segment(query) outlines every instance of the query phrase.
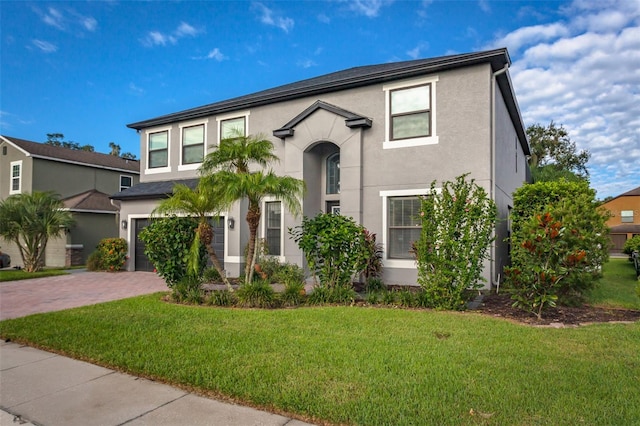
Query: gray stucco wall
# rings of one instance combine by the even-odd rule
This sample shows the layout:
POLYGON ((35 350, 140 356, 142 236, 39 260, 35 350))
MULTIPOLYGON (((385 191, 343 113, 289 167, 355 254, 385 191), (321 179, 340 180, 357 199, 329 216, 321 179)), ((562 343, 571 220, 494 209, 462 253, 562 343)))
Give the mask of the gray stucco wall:
POLYGON ((74 212, 73 216, 76 221, 76 225, 71 230, 69 234, 69 244, 78 245, 83 244, 82 257, 83 263, 86 263, 88 257, 96 248, 101 239, 108 238, 114 238, 119 236, 118 226, 115 214, 97 213, 88 213, 74 212))

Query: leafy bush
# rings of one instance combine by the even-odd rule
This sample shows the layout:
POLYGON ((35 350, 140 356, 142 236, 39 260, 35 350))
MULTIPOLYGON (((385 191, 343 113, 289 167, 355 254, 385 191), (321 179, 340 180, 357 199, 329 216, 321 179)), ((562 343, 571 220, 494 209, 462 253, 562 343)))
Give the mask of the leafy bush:
POLYGON ((410 307, 414 307, 416 303, 415 300, 415 294, 411 291, 407 289, 401 289, 398 295, 398 298, 400 306, 410 308, 410 307))
POLYGON ((270 282, 273 283, 277 282, 276 277, 282 266, 279 261, 277 257, 264 256, 259 257, 259 266, 261 271, 264 275, 264 279, 266 279, 270 282))
POLYGON ((608 230, 606 226, 607 213, 598 207, 595 197, 595 191, 589 188, 587 182, 570 182, 562 180, 551 182, 541 182, 521 187, 514 195, 511 244, 512 250, 512 267, 505 268, 506 282, 513 290, 514 305, 531 312, 541 319, 544 310, 559 303, 564 304, 576 303, 595 285, 604 262, 608 261, 608 230))
POLYGON ((380 292, 386 290, 386 287, 383 281, 379 278, 371 278, 366 281, 365 286, 365 291, 368 293, 376 292, 380 292))
POLYGON ((439 194, 434 180, 431 184, 430 195, 423 198, 420 212, 422 228, 420 238, 414 245, 415 253, 418 266, 418 282, 426 293, 425 297, 435 308, 460 310, 465 309, 469 289, 476 289, 481 287, 480 281, 487 281, 482 277, 483 261, 487 259, 496 219, 496 207, 484 189, 477 185, 473 180, 466 182, 466 175, 462 175, 453 182, 444 182, 439 194))
POLYGON ((247 282, 241 285, 237 292, 238 305, 243 307, 264 308, 271 308, 276 306, 277 298, 275 292, 268 281, 262 280, 256 280, 252 282, 247 282))
POLYGON ((203 274, 203 278, 205 282, 216 282, 220 281, 221 277, 219 272, 218 271, 218 270, 213 267, 208 267, 204 269, 203 274))
POLYGON ((340 287, 351 282, 353 276, 363 270, 369 255, 366 244, 364 230, 362 226, 356 224, 352 218, 339 215, 321 213, 311 219, 305 216, 301 225, 288 231, 299 247, 304 252, 309 268, 315 277, 320 278, 320 284, 329 287, 340 287))
POLYGON ((311 305, 336 304, 351 304, 355 299, 356 293, 350 285, 338 285, 333 287, 325 286, 316 286, 307 298, 307 303, 311 305))
MULTIPOLYGON (((154 265, 159 275, 166 281, 168 286, 172 287, 188 274, 188 266, 190 253, 198 223, 196 219, 187 217, 154 218, 149 225, 139 235, 140 239, 145 242, 145 254, 154 265)), ((206 249, 203 243, 200 247, 201 262, 199 264, 202 269, 206 263, 206 249)), ((195 275, 201 275, 201 270, 195 275)))
POLYGON ((369 304, 374 305, 378 303, 380 293, 375 291, 373 292, 368 292, 366 295, 366 302, 369 304))
POLYGON ((300 283, 304 289, 304 284, 305 276, 303 268, 295 264, 285 263, 280 265, 278 271, 274 274, 273 278, 273 282, 281 283, 285 285, 285 287, 290 284, 292 285, 300 283))
POLYGON ((195 277, 191 275, 184 275, 172 288, 172 297, 174 301, 181 303, 202 304, 204 297, 202 290, 202 281, 200 277, 195 277))
POLYGON ((100 241, 95 250, 89 257, 87 263, 87 269, 91 271, 96 271, 100 270, 113 272, 122 270, 126 264, 128 248, 126 240, 122 238, 105 238, 100 241))
POLYGON ((637 235, 632 238, 625 241, 625 243, 623 247, 623 252, 626 254, 630 255, 634 252, 632 251, 636 251, 640 252, 640 235, 637 235))
POLYGON ((280 296, 282 301, 285 306, 297 306, 302 304, 305 298, 305 290, 303 281, 292 280, 285 283, 285 288, 280 296))
POLYGON ((383 251, 382 244, 377 242, 376 241, 376 234, 364 229, 363 228, 364 236, 364 241, 367 253, 362 273, 364 276, 366 282, 372 279, 377 279, 382 275, 383 263, 382 265, 383 251))
POLYGON ((394 291, 386 290, 381 293, 381 303, 385 305, 392 305, 396 303, 396 292, 394 291))
POLYGON ((211 292, 206 299, 207 304, 215 306, 227 307, 235 305, 238 302, 234 294, 226 290, 216 290, 211 292))

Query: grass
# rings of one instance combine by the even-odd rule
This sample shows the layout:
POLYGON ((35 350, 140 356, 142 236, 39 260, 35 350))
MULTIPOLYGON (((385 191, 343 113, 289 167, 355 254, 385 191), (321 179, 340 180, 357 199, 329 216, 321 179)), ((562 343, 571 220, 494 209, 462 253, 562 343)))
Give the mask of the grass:
POLYGON ((628 261, 627 258, 610 258, 609 262, 603 266, 603 276, 598 285, 589 296, 588 302, 594 306, 613 307, 621 307, 629 309, 640 309, 640 299, 637 295, 636 290, 636 286, 640 284, 636 278, 633 263, 628 261))
POLYGON ((27 279, 47 277, 49 276, 66 275, 69 273, 64 270, 69 268, 55 268, 53 269, 48 269, 42 270, 38 272, 34 272, 30 273, 23 270, 0 270, 0 282, 22 280, 27 279))
POLYGON ((640 324, 607 324, 565 329, 535 328, 477 314, 352 307, 327 307, 269 310, 211 308, 166 304, 157 294, 0 322, 0 336, 52 350, 95 363, 263 408, 318 422, 366 425, 461 425, 508 425, 640 424, 640 395, 637 388, 640 375, 640 324))

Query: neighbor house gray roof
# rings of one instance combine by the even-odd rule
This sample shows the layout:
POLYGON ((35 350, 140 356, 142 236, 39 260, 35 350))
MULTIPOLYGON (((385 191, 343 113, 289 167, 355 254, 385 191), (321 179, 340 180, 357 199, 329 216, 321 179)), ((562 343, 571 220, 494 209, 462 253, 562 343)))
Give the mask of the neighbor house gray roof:
POLYGON ((640 225, 634 224, 622 224, 624 225, 619 225, 611 227, 610 229, 610 233, 613 234, 628 234, 626 233, 640 234, 640 225))
POLYGON ((109 213, 116 213, 119 209, 111 203, 108 195, 99 191, 92 189, 62 200, 66 208, 71 211, 78 212, 109 213))
POLYGON ((114 200, 138 200, 149 199, 168 198, 173 192, 173 187, 177 184, 183 184, 193 189, 196 187, 199 180, 197 177, 192 179, 173 180, 163 181, 146 182, 137 184, 113 195, 110 198, 114 200))
POLYGON ((615 198, 626 196, 640 196, 640 187, 636 187, 638 188, 633 189, 618 196, 615 198))
MULTIPOLYGON (((332 92, 388 82, 478 64, 489 63, 494 71, 498 71, 511 63, 506 47, 494 50, 424 59, 356 67, 296 82, 254 93, 146 120, 128 124, 130 128, 141 130, 146 128, 254 107, 332 92)), ((530 153, 519 109, 508 73, 498 75, 497 81, 519 137, 523 144, 525 155, 530 153)))
POLYGON ((140 163, 136 160, 125 159, 117 156, 102 153, 77 150, 30 141, 2 135, 1 139, 14 146, 29 156, 49 160, 96 167, 138 174, 140 173, 140 163))

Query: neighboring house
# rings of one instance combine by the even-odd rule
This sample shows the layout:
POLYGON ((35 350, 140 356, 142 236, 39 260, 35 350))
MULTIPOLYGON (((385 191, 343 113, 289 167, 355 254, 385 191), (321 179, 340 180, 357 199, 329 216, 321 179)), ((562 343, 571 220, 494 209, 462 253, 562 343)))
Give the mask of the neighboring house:
POLYGON ((610 250, 610 254, 621 254, 626 240, 640 234, 640 186, 634 189, 617 196, 603 204, 602 206, 609 211, 611 215, 606 225, 610 228, 610 236, 612 243, 610 250))
MULTIPOLYGON (((498 279, 509 259, 508 247, 504 240, 509 231, 507 217, 513 203, 512 192, 530 179, 526 158, 530 153, 524 127, 508 70, 510 59, 506 48, 489 51, 410 61, 358 67, 127 125, 141 135, 141 183, 112 197, 121 201, 122 236, 130 242, 130 270, 150 268, 137 235, 160 200, 170 194, 174 181, 181 180, 193 185, 204 155, 235 129, 251 135, 261 134, 271 138, 280 161, 272 167, 276 173, 304 180, 308 188, 302 207, 304 215, 313 216, 320 212, 333 212, 350 216, 376 234, 384 247, 384 280, 388 283, 415 284, 417 275, 410 244, 421 234, 417 216, 421 196, 427 194, 432 181, 451 181, 467 172, 496 202, 499 212, 495 243, 484 274, 489 282, 498 279)), ((285 261, 303 265, 303 255, 286 230, 299 224, 302 218, 293 218, 275 198, 263 202, 260 237, 265 238, 270 253, 285 261)), ((245 218, 247 203, 241 202, 222 214, 223 220, 217 231, 225 268, 231 276, 241 274, 248 233, 245 218)))
MULTIPOLYGON (((11 195, 36 191, 52 191, 60 195, 65 205, 73 214, 76 224, 72 229, 67 230, 64 238, 50 240, 47 246, 45 264, 49 266, 67 266, 84 264, 89 254, 93 252, 100 239, 108 237, 118 237, 118 215, 119 207, 116 202, 111 202, 109 195, 139 183, 140 165, 139 161, 129 160, 106 154, 68 149, 6 136, 0 136, 0 200, 4 200, 11 195)), ((17 247, 2 240, 2 250, 11 255, 13 265, 22 265, 22 260, 17 247)))

